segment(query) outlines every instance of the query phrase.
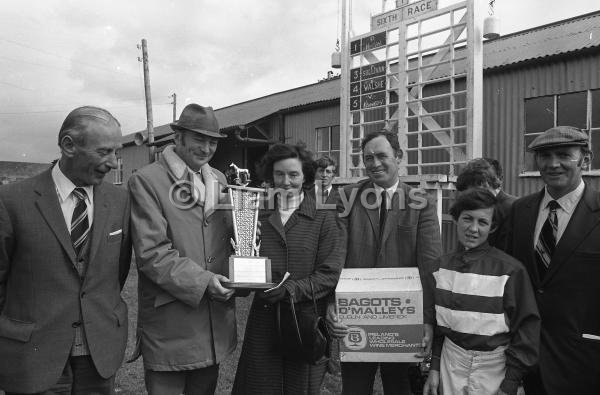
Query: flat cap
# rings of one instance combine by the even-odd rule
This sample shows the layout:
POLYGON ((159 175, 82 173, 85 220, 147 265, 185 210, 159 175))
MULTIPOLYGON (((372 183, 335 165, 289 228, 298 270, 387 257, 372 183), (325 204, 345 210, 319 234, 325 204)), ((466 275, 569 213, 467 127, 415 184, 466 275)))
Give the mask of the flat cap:
POLYGON ((537 151, 556 147, 573 146, 588 146, 589 138, 587 134, 581 130, 577 128, 569 126, 558 126, 548 129, 536 137, 527 147, 528 151, 537 151))

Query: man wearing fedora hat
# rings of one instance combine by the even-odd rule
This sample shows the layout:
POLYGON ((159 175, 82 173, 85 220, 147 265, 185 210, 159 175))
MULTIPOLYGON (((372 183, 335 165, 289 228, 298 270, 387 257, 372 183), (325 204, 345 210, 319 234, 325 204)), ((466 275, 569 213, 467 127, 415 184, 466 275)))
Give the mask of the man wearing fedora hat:
POLYGON ((559 126, 547 130, 533 140, 528 149, 534 153, 536 164, 545 186, 541 191, 517 200, 513 205, 507 224, 506 251, 525 264, 530 276, 542 321, 539 364, 538 368, 524 379, 526 394, 600 394, 600 194, 582 180, 582 172, 590 162, 589 138, 585 132, 573 127, 559 126))
POLYGON ((227 182, 224 175, 208 164, 215 152, 219 140, 227 137, 221 133, 212 108, 191 104, 184 108, 179 120, 170 125, 174 132, 175 145, 166 147, 159 160, 137 171, 129 180, 132 203, 131 225, 139 277, 139 304, 138 345, 144 360, 146 386, 149 394, 213 394, 216 387, 219 364, 235 349, 237 338, 233 292, 220 284, 227 279, 228 259, 232 252, 230 240, 233 234, 231 211, 218 209, 219 204, 227 204, 227 196, 222 191, 227 182))

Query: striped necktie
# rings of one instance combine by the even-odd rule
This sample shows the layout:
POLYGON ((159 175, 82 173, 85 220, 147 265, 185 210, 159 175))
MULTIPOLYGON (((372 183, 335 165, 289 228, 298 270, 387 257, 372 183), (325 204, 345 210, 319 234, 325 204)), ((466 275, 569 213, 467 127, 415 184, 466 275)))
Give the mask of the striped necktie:
POLYGON ((78 255, 88 236, 89 230, 89 224, 87 206, 85 201, 87 194, 83 188, 78 187, 73 190, 73 194, 77 200, 73 213, 71 224, 71 238, 76 254, 78 255))
POLYGON ((558 224, 558 219, 556 211, 560 206, 555 200, 551 200, 547 206, 549 210, 547 218, 542 227, 536 247, 540 272, 543 276, 548 269, 556 247, 558 224))

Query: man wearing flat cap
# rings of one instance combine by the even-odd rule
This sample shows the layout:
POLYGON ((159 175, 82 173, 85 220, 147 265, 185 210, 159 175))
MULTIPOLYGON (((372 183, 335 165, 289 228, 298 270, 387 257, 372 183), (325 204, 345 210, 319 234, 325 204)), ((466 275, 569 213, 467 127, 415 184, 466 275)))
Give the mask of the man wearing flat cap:
POLYGON ((213 394, 217 383, 219 364, 234 350, 237 340, 233 291, 223 287, 221 282, 229 280, 224 276, 228 271, 228 258, 233 253, 230 240, 233 234, 231 211, 218 208, 228 202, 227 197, 222 191, 226 183, 225 176, 208 164, 215 152, 219 140, 227 137, 221 133, 212 108, 191 104, 185 107, 178 121, 170 125, 174 132, 174 145, 165 147, 159 160, 137 171, 129 180, 132 205, 131 223, 134 248, 139 275, 139 308, 138 341, 144 362, 146 387, 150 395, 213 394))
POLYGON ((554 395, 571 394, 585 395, 600 394, 600 194, 582 180, 582 172, 592 160, 587 133, 573 127, 561 126, 547 130, 532 141, 528 148, 535 156, 535 162, 545 186, 541 191, 518 200, 514 203, 508 219, 506 251, 525 264, 530 276, 542 321, 539 364, 537 369, 523 380, 527 395, 544 394, 554 395))
POLYGON ((114 394, 114 374, 122 364, 127 340, 127 307, 120 294, 128 274, 131 261, 131 250, 129 226, 129 197, 125 189, 103 181, 105 175, 117 167, 117 152, 121 147, 122 134, 119 122, 106 110, 90 106, 75 108, 67 115, 58 134, 58 145, 62 156, 49 169, 34 177, 0 187, 0 393, 12 394, 114 394))

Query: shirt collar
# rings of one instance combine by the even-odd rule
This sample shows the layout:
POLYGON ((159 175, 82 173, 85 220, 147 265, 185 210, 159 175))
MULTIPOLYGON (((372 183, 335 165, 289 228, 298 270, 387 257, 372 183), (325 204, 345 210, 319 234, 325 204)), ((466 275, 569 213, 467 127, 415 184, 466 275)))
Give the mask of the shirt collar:
POLYGON ((174 150, 174 146, 170 145, 163 150, 162 155, 166 163, 174 175, 179 179, 183 178, 184 174, 188 171, 193 173, 189 168, 185 162, 179 157, 174 150))
POLYGON ((320 192, 322 191, 326 191, 329 194, 330 193, 332 189, 332 185, 331 185, 327 188, 325 188, 323 189, 316 185, 315 186, 316 190, 320 192))
POLYGON ((461 245, 463 248, 459 253, 461 260, 465 262, 469 262, 480 258, 488 252, 491 248, 487 240, 475 248, 466 249, 461 245))
MULTIPOLYGON (((399 178, 395 183, 395 184, 390 187, 386 188, 385 189, 387 194, 391 197, 396 191, 399 184, 399 178)), ((384 189, 384 188, 375 183, 373 183, 375 189, 377 193, 379 196, 384 189)))
MULTIPOLYGON (((59 166, 58 160, 52 169, 52 177, 58 194, 61 201, 62 202, 69 198, 73 191, 76 187, 72 181, 63 173, 59 166)), ((85 186, 81 187, 87 192, 87 198, 90 203, 93 201, 93 186, 85 186)))
POLYGON ((202 173, 202 171, 205 167, 208 171, 211 169, 208 163, 205 164, 197 171, 192 170, 184 161, 174 150, 175 146, 173 145, 169 145, 163 150, 162 155, 167 165, 172 172, 178 179, 182 179, 186 173, 191 174, 197 174, 199 177, 202 173))
MULTIPOLYGON (((577 188, 558 199, 556 201, 565 212, 570 215, 573 211, 579 202, 584 192, 585 184, 582 179, 577 187, 577 188)), ((556 200, 550 196, 546 186, 544 196, 541 203, 541 207, 546 210, 548 203, 552 200, 556 200)))

